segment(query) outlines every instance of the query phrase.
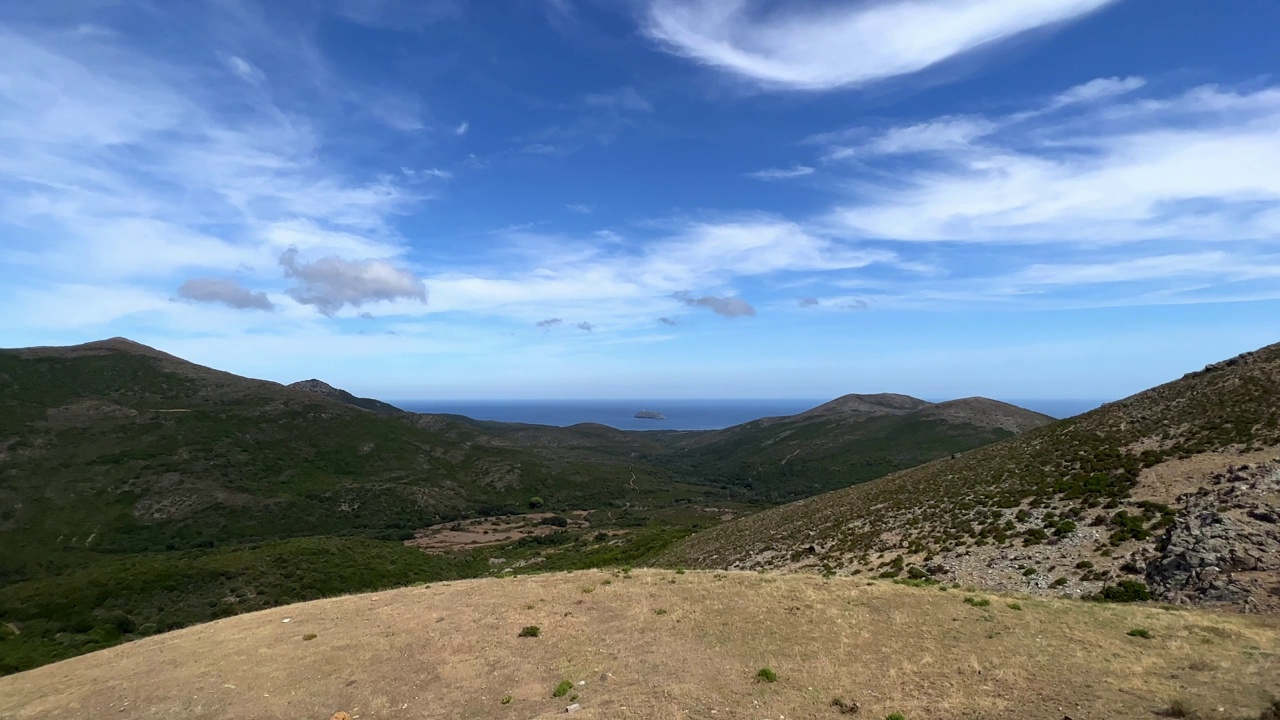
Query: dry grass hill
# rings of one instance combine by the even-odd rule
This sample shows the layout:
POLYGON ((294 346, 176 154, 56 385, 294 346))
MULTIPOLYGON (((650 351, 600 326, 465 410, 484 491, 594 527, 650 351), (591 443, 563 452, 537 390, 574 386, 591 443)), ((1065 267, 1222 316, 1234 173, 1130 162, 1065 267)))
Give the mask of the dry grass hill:
POLYGON ((445 583, 329 599, 233 617, 0 678, 0 718, 7 720, 171 720, 175 718, 327 720, 340 711, 360 720, 443 718, 508 719, 562 716, 572 702, 579 718, 710 718, 740 720, 902 716, 908 720, 1002 718, 1033 720, 1145 718, 1185 709, 1169 717, 1261 719, 1280 678, 1280 617, 1225 615, 1190 610, 1033 598, 817 576, 646 570, 631 572, 592 571, 445 583), (528 625, 538 627, 537 637, 519 637, 528 625), (773 672, 773 683, 757 676, 765 667, 773 672), (861 711, 846 715, 835 700, 861 711))
POLYGON ((1212 366, 1089 413, 1021 434, 1013 439, 736 520, 687 539, 662 557, 665 564, 710 568, 802 570, 951 581, 1029 591, 1081 595, 1102 592, 1112 599, 1139 599, 1149 592, 1171 602, 1221 602, 1248 610, 1280 609, 1280 345, 1272 345, 1212 366))

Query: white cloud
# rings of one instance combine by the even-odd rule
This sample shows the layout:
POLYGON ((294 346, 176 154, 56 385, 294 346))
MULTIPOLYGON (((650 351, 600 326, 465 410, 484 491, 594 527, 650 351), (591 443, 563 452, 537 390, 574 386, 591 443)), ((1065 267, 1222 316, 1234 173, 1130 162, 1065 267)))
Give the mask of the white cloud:
POLYGON ((594 209, 592 205, 580 203, 566 203, 564 207, 572 212, 583 214, 591 214, 594 209))
POLYGON ((223 59, 227 66, 232 72, 243 80, 254 85, 259 85, 266 81, 266 75, 256 66, 243 58, 233 55, 223 57, 223 59))
POLYGON ((797 165, 790 168, 772 168, 749 173, 749 176, 757 179, 768 180, 789 179, 809 175, 814 172, 814 168, 807 166, 797 165))
POLYGON ((754 0, 650 0, 646 31, 672 52, 771 87, 805 90, 821 90, 860 85, 916 72, 953 57, 1031 30, 1072 20, 1106 6, 1115 0, 891 0, 873 3, 786 4, 780 9, 769 9, 754 0))
POLYGON ((298 259, 298 250, 290 249, 279 258, 287 276, 296 280, 298 284, 288 292, 298 302, 315 307, 326 315, 332 315, 346 305, 359 307, 367 303, 401 299, 414 300, 426 303, 427 293, 423 282, 410 272, 381 260, 352 261, 330 256, 311 262, 304 262, 298 259))
POLYGON ((1074 87, 1056 96, 1048 107, 1055 109, 1076 104, 1090 103, 1130 93, 1145 86, 1146 82, 1144 78, 1138 77, 1129 77, 1125 78, 1112 77, 1108 78, 1098 78, 1074 87))
MULTIPOLYGON (((1274 238, 1280 231, 1280 87, 1238 93, 1208 85, 1170 98, 1111 101, 1063 118, 1040 110, 990 120, 999 129, 939 151, 932 161, 895 171, 892 182, 865 178, 855 181, 859 198, 831 213, 832 226, 862 237, 917 241, 952 240, 977 242, 1010 241, 1111 243, 1152 239, 1239 240, 1274 238)), ((1115 96, 1115 92, 1074 92, 1076 98, 1115 96)), ((885 136, 915 132, 907 128, 890 130, 885 136)))
POLYGON ((177 290, 178 297, 189 301, 207 303, 219 303, 235 309, 247 309, 270 310, 274 309, 274 305, 264 292, 255 292, 246 288, 234 279, 218 278, 193 278, 184 282, 177 290))
MULTIPOLYGON (((824 157, 829 160, 875 156, 949 151, 968 147, 975 141, 997 130, 998 124, 984 118, 972 117, 944 117, 922 123, 891 128, 861 145, 831 147, 824 157)), ((846 136, 853 133, 839 133, 846 136)))
POLYGON ((454 129, 454 133, 460 136, 464 135, 469 131, 470 127, 469 122, 464 121, 457 125, 454 129))

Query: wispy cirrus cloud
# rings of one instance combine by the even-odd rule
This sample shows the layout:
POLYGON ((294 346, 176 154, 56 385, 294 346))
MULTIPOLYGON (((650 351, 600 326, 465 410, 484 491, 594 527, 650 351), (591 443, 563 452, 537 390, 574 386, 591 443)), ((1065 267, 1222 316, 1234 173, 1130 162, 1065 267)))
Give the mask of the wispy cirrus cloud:
POLYGON ((861 85, 921 71, 940 62, 1023 33, 1073 20, 1111 4, 1114 0, 894 0, 872 3, 785 4, 776 8, 754 0, 650 0, 645 31, 669 51, 768 87, 799 90, 822 90, 861 85))
POLYGON ((814 172, 814 168, 802 165, 797 165, 790 168, 771 168, 749 173, 748 176, 756 179, 767 180, 775 180, 796 178, 812 174, 814 172))
POLYGON ((859 198, 832 212, 831 222, 856 236, 904 241, 1031 242, 1083 241, 1097 244, 1146 240, 1260 240, 1280 233, 1280 86, 1240 92, 1210 85, 1163 97, 1118 97, 1142 86, 1138 80, 1086 84, 1059 95, 1040 108, 1000 117, 957 119, 951 118, 889 129, 864 144, 847 149, 866 163, 878 156, 916 154, 916 164, 897 168, 891 184, 864 175, 855 183, 859 198), (1070 112, 1054 113, 1065 106, 1081 104, 1070 112))

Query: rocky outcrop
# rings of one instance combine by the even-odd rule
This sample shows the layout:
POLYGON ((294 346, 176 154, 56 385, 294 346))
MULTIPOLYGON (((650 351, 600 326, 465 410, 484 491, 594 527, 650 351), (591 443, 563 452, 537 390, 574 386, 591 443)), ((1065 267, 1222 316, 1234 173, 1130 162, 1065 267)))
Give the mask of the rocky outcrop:
POLYGON ((1162 600, 1177 603, 1219 602, 1236 605, 1246 610, 1280 609, 1280 461, 1236 468, 1211 476, 1209 486, 1177 498, 1182 505, 1173 525, 1169 527, 1158 545, 1158 556, 1147 564, 1147 583, 1162 600))

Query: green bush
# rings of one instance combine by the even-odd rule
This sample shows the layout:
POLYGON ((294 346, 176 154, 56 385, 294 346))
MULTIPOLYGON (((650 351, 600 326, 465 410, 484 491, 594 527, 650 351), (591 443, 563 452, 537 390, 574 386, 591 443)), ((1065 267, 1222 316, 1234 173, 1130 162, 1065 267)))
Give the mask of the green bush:
POLYGON ((1152 637, 1149 631, 1143 628, 1134 628, 1127 632, 1126 634, 1131 637, 1136 637, 1145 639, 1149 639, 1152 637))
POLYGON ((1130 580, 1123 580, 1115 585, 1105 586, 1097 593, 1088 598, 1098 602, 1135 602, 1148 601, 1152 598, 1148 588, 1144 583, 1130 580))
POLYGON ((531 626, 523 627, 519 634, 519 637, 539 637, 540 633, 540 628, 537 626, 531 626))
POLYGON ((777 675, 774 670, 768 667, 762 667, 756 674, 756 678, 761 681, 769 683, 773 683, 777 681, 777 675))
POLYGON ((553 691, 552 697, 558 698, 567 695, 573 686, 572 682, 567 680, 562 680, 553 691))
POLYGON ((906 720, 905 715, 899 712, 895 712, 890 714, 886 717, 886 720, 906 720))
POLYGON ((980 608, 991 606, 991 601, 986 598, 977 598, 972 596, 964 597, 964 603, 971 606, 980 608))

